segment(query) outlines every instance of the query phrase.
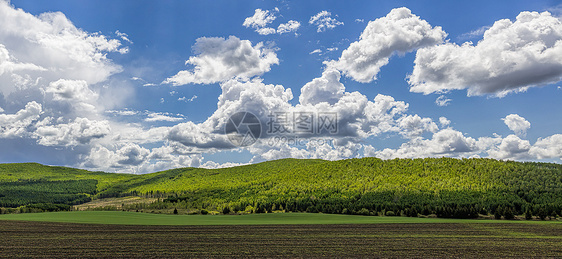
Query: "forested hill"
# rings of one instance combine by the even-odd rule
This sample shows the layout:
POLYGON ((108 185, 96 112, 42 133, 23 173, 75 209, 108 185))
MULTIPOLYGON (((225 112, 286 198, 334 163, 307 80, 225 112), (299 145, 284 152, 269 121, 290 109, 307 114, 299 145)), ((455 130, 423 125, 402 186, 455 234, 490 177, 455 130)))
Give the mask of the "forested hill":
MULTIPOLYGON (((33 206, 34 200, 7 203, 2 201, 15 199, 18 192, 26 196, 26 185, 45 183, 60 189, 57 194, 81 195, 79 199, 70 199, 63 204, 76 204, 90 199, 131 195, 162 197, 153 207, 219 211, 228 213, 237 212, 258 213, 277 210, 334 213, 405 215, 434 214, 444 217, 475 217, 479 214, 494 214, 508 217, 512 214, 535 214, 562 215, 562 164, 508 162, 486 159, 463 159, 441 158, 382 160, 374 158, 333 161, 285 159, 238 167, 219 169, 183 168, 143 175, 130 175, 93 172, 67 168, 42 166, 37 164, 10 164, 0 165, 0 207, 33 206), (76 186, 66 188, 60 184, 63 179, 66 185, 76 186), (77 186, 90 186, 82 191, 77 186)), ((39 203, 51 203, 47 200, 39 203)), ((52 204, 60 204, 60 200, 52 204)))

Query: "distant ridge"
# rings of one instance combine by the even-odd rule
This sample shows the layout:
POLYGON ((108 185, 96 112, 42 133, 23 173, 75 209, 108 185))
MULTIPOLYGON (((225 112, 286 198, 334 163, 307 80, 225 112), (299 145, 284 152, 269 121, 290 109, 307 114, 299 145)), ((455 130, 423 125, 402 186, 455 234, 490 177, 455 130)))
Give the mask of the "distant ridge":
POLYGON ((0 207, 32 206, 36 203, 62 203, 21 199, 21 204, 8 204, 4 201, 28 195, 25 185, 35 184, 37 191, 69 195, 82 195, 80 199, 69 199, 61 204, 71 205, 94 199, 126 196, 161 197, 159 201, 153 204, 137 205, 140 210, 163 210, 177 208, 184 211, 206 211, 218 213, 261 213, 270 211, 297 211, 375 215, 407 215, 412 216, 434 214, 445 217, 475 217, 486 214, 509 218, 514 215, 562 216, 562 164, 502 161, 490 159, 464 159, 440 158, 379 160, 375 157, 332 161, 305 159, 284 159, 237 167, 217 169, 181 168, 141 175, 121 174, 98 172, 62 167, 45 166, 34 163, 12 164, 0 164, 0 207), (74 187, 54 187, 61 180, 74 187), (62 189, 57 192, 47 186, 62 189), (82 185, 91 189, 80 190, 82 185))

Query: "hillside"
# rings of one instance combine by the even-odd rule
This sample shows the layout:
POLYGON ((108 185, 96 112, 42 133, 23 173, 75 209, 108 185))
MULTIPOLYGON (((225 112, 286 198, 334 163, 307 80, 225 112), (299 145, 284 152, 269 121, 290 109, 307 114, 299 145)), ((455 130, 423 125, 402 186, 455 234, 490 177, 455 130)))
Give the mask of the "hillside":
MULTIPOLYGON (((67 184, 83 185, 85 189, 54 187, 66 190, 57 192, 92 198, 116 197, 130 195, 164 198, 153 203, 128 205, 122 209, 134 210, 175 209, 190 211, 205 211, 259 213, 275 210, 374 215, 379 214, 394 215, 399 214, 412 216, 432 214, 442 217, 470 218, 483 214, 493 214, 510 218, 515 214, 538 215, 542 217, 562 215, 562 164, 507 162, 488 159, 460 159, 442 158, 381 160, 373 158, 333 161, 286 159, 230 168, 216 169, 183 168, 143 175, 128 175, 86 171, 68 168, 43 166, 36 164, 16 164, 0 165, 0 185, 31 185, 31 180, 53 185, 53 182, 65 180, 67 184), (83 180, 96 180, 95 190, 92 189, 92 183, 83 180)), ((8 206, 3 201, 12 195, 0 187, 0 206, 8 207, 16 205, 31 205, 33 201, 8 206)), ((77 198, 64 204, 77 204, 88 200, 77 198)))

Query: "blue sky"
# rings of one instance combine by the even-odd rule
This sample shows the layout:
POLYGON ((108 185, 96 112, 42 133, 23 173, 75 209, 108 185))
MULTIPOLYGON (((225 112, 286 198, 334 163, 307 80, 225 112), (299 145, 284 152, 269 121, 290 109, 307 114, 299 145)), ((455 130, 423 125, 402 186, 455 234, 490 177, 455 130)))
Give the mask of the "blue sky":
POLYGON ((208 1, 22 1, 0 2, 0 146, 0 162, 34 162, 116 172, 144 173, 177 167, 221 167, 289 157, 335 159, 369 156, 385 159, 427 157, 487 157, 506 160, 560 162, 562 155, 562 117, 560 99, 562 93, 562 1, 356 1, 208 1), (327 132, 305 135, 264 133, 255 144, 243 147, 232 145, 223 130, 229 116, 238 111, 255 113, 265 132, 270 115, 275 112, 287 114, 331 112, 338 115, 339 131, 335 135, 327 132), (278 138, 303 140, 298 146, 288 142, 270 144, 278 138))

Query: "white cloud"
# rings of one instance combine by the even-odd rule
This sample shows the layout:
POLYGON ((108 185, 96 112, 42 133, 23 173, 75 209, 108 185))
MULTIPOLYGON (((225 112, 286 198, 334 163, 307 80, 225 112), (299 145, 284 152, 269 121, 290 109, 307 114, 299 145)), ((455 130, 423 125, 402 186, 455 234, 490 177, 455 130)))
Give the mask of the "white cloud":
POLYGON ((322 53, 322 50, 318 49, 316 49, 312 51, 308 54, 312 54, 310 55, 318 53, 322 53))
MULTIPOLYGON (((118 81, 109 77, 121 71, 121 67, 106 57, 108 53, 125 53, 129 50, 121 45, 121 41, 131 43, 127 35, 118 31, 113 34, 119 39, 111 39, 98 32, 89 33, 77 28, 61 13, 46 13, 36 16, 14 8, 9 3, 0 0, 0 72, 0 96, 4 96, 7 101, 0 100, 2 107, 9 111, 25 105, 23 109, 11 114, 0 114, 0 145, 7 143, 20 143, 24 146, 20 152, 25 152, 27 143, 35 150, 46 150, 50 153, 43 155, 49 159, 54 155, 59 157, 63 154, 72 153, 74 157, 64 157, 66 163, 92 169, 126 172, 146 172, 183 166, 198 166, 202 156, 197 154, 187 156, 174 154, 174 149, 166 144, 166 137, 170 128, 160 127, 143 128, 143 115, 150 121, 178 121, 181 116, 124 110, 103 112, 106 108, 121 107, 119 99, 126 99, 129 95, 127 81, 118 81), (104 117, 111 116, 137 116, 142 119, 136 123, 126 123, 108 120, 104 117), (163 146, 145 152, 146 148, 139 146, 144 143, 163 146), (90 158, 95 158, 97 153, 98 160, 87 161, 90 158)), ((139 77, 130 79, 146 82, 139 77)), ((117 118, 128 120, 132 118, 117 118)))
POLYGON ((104 168, 112 169, 122 167, 129 164, 141 164, 137 161, 143 162, 142 161, 148 154, 148 150, 144 149, 139 146, 134 144, 130 144, 123 147, 115 152, 108 149, 102 146, 96 146, 84 160, 86 161, 87 167, 104 168))
POLYGON ((3 70, 3 75, 0 75, 0 91, 6 96, 18 90, 14 85, 26 78, 25 84, 20 84, 20 88, 25 88, 35 86, 39 77, 44 82, 54 81, 63 78, 77 80, 84 80, 91 85, 105 80, 111 75, 122 70, 120 66, 113 64, 105 55, 109 52, 123 52, 120 41, 116 39, 109 39, 105 36, 98 33, 88 33, 74 26, 70 20, 63 14, 59 12, 45 13, 35 16, 13 7, 7 1, 0 1, 0 43, 0 70, 3 70))
POLYGON ((178 98, 178 101, 191 102, 198 98, 198 96, 197 95, 193 95, 191 98, 183 97, 178 98))
POLYGON ((317 32, 323 32, 327 30, 328 29, 332 29, 336 27, 337 26, 343 25, 344 23, 339 21, 334 18, 331 17, 331 13, 327 11, 322 11, 317 14, 311 17, 309 21, 309 25, 310 24, 317 26, 317 32))
POLYGON ((255 9, 254 15, 245 19, 243 26, 255 29, 256 32, 261 35, 280 34, 295 32, 299 29, 301 25, 300 22, 294 20, 290 20, 286 23, 279 24, 277 30, 274 28, 268 26, 277 18, 274 13, 280 12, 278 8, 273 9, 275 10, 269 11, 270 10, 255 9))
POLYGON ((128 110, 107 110, 106 113, 113 114, 121 116, 131 116, 139 114, 139 112, 138 111, 128 110))
POLYGON ((408 81, 411 86, 410 91, 424 94, 446 92, 452 90, 466 89, 469 96, 474 95, 493 94, 500 97, 508 93, 524 91, 530 87, 542 86, 560 81, 562 77, 562 22, 547 12, 521 12, 514 22, 506 19, 495 22, 493 26, 486 31, 482 40, 475 45, 470 42, 460 45, 449 43, 421 49, 417 51, 413 73, 409 76, 408 81))
POLYGON ((139 173, 152 172, 183 167, 199 167, 203 158, 200 154, 184 155, 173 155, 173 149, 168 146, 150 149, 141 146, 136 144, 127 143, 108 147, 99 145, 94 147, 87 156, 84 157, 81 167, 90 168, 96 168, 100 170, 111 171, 115 170, 126 173, 139 173))
POLYGON ((402 117, 397 120, 399 128, 401 129, 400 134, 407 138, 413 138, 421 136, 425 132, 434 132, 438 131, 438 126, 429 118, 422 118, 418 114, 414 115, 409 115, 402 117))
MULTIPOLYGON (((276 112, 290 116, 304 112, 311 112, 316 114, 322 112, 329 112, 338 116, 338 133, 332 134, 324 131, 318 135, 296 134, 308 141, 317 137, 328 137, 337 140, 337 147, 358 141, 365 137, 378 135, 385 132, 399 132, 400 128, 397 123, 397 118, 401 117, 408 107, 404 102, 396 101, 392 97, 378 94, 371 102, 365 96, 357 92, 347 93, 344 87, 339 81, 339 73, 335 71, 326 71, 321 78, 317 78, 302 88, 302 102, 293 107, 289 102, 293 97, 290 87, 286 89, 280 85, 267 85, 262 83, 261 79, 254 79, 250 81, 230 80, 221 84, 222 90, 216 110, 205 122, 197 124, 190 122, 181 123, 171 128, 167 137, 176 152, 185 154, 234 148, 224 134, 224 127, 230 115, 240 111, 246 111, 255 114, 262 123, 262 136, 260 141, 266 142, 276 136, 275 132, 267 133, 267 123, 271 121, 270 115, 276 112), (338 98, 334 98, 330 93, 337 94, 338 98)), ((277 157, 278 152, 284 152, 284 147, 277 145, 259 148, 260 144, 254 144, 250 150, 264 158, 271 157, 277 157)), ((302 155, 308 151, 286 146, 296 155, 302 155)), ((431 124, 427 119, 422 119, 422 125, 431 124)), ((293 125, 286 125, 288 129, 292 129, 293 125)))
POLYGON ((143 121, 150 122, 155 122, 162 121, 173 122, 182 121, 185 119, 180 117, 175 117, 168 115, 170 114, 158 113, 148 113, 147 118, 143 121))
MULTIPOLYGON (((221 127, 211 128, 207 128, 208 124, 196 124, 190 121, 189 122, 181 123, 174 126, 168 131, 167 139, 177 145, 172 145, 176 152, 182 154, 200 153, 206 151, 213 151, 219 149, 230 149, 235 147, 229 142, 221 127)), ((224 124, 221 124, 222 128, 224 128, 224 124)))
POLYGON ((237 77, 247 79, 264 73, 270 71, 271 65, 278 64, 279 60, 276 55, 273 49, 267 48, 261 42, 253 46, 249 40, 241 40, 235 36, 231 36, 227 39, 221 38, 209 38, 205 37, 197 39, 194 49, 196 56, 190 57, 186 63, 194 66, 193 70, 184 70, 165 80, 164 83, 170 83, 176 86, 193 83, 198 84, 208 84, 225 81, 237 77))
POLYGON ((340 81, 340 73, 336 70, 327 70, 323 72, 322 77, 316 78, 310 82, 304 85, 301 89, 301 94, 299 98, 299 102, 304 105, 309 104, 315 105, 321 102, 326 102, 332 105, 339 101, 340 98, 343 97, 345 89, 344 85, 340 81))
POLYGON ((448 99, 445 95, 440 95, 435 101, 435 103, 439 106, 448 106, 450 104, 451 100, 452 99, 448 99))
POLYGON ((562 134, 555 134, 545 138, 539 138, 534 145, 530 148, 529 153, 538 159, 557 158, 562 159, 562 134))
POLYGON ((0 114, 0 138, 20 138, 30 136, 28 128, 34 124, 34 122, 38 120, 43 111, 42 105, 34 101, 33 101, 26 104, 25 108, 20 110, 14 114, 0 114))
POLYGON ((526 132, 531 126, 531 124, 526 119, 522 117, 517 114, 510 114, 505 117, 506 118, 501 118, 508 127, 511 130, 518 136, 522 136, 523 138, 526 134, 526 132))
MULTIPOLYGON (((235 38, 200 38, 194 46, 194 55, 186 62, 190 67, 165 81, 175 85, 191 83, 207 84, 219 82, 222 89, 215 112, 206 120, 200 123, 189 121, 183 115, 121 109, 125 106, 111 106, 104 113, 103 101, 110 96, 99 83, 108 80, 109 76, 121 70, 105 56, 110 52, 127 52, 118 40, 112 40, 98 33, 88 33, 76 28, 61 12, 36 17, 19 10, 7 9, 0 4, 0 13, 10 18, 0 16, 0 20, 17 27, 9 18, 23 19, 22 23, 29 27, 39 24, 41 28, 25 33, 25 28, 7 33, 14 28, 2 26, 0 36, 0 92, 16 92, 12 99, 17 103, 0 102, 10 113, 22 109, 14 114, 3 114, 0 107, 0 138, 26 138, 53 149, 78 150, 80 166, 91 169, 124 172, 142 173, 187 166, 219 167, 236 165, 232 163, 220 164, 210 161, 202 164, 203 154, 235 149, 224 134, 224 127, 229 115, 239 111, 249 111, 257 115, 266 129, 269 113, 330 112, 338 115, 339 130, 337 134, 297 135, 305 140, 303 145, 267 144, 274 136, 265 132, 260 141, 247 149, 253 156, 252 162, 288 157, 335 159, 373 155, 384 158, 439 156, 470 157, 485 154, 500 159, 561 158, 562 137, 558 134, 537 141, 534 145, 515 135, 472 138, 449 127, 451 122, 442 116, 437 124, 432 119, 413 114, 406 114, 409 104, 381 94, 371 100, 359 92, 347 92, 340 80, 341 74, 352 77, 374 79, 380 68, 395 53, 401 54, 439 42, 446 36, 439 27, 433 27, 404 9, 390 12, 402 18, 388 16, 369 23, 358 42, 354 43, 346 51, 356 51, 372 61, 364 63, 342 53, 342 57, 331 65, 346 61, 349 69, 328 66, 320 78, 315 78, 302 87, 298 103, 294 102, 291 88, 265 83, 258 76, 270 70, 271 65, 279 63, 274 48, 235 38), (365 139, 382 135, 408 137, 408 142, 395 149, 377 150, 373 147, 362 144, 365 139), (33 87, 42 94, 35 98, 42 104, 18 97, 25 96, 25 87, 33 87), (154 122, 183 122, 170 127, 154 127, 154 122), (38 53, 40 58, 31 55, 32 51, 38 53), (65 107, 80 108, 64 111, 65 107), (370 70, 378 65, 377 72, 370 70), (15 38, 8 37, 11 32, 15 38)), ((296 32, 301 24, 293 20, 270 29, 274 20, 254 29, 280 33, 296 32)), ((529 127, 508 116, 503 121, 519 135, 523 135, 529 127)), ((198 96, 182 97, 173 91, 169 94, 181 101, 192 101, 198 96)), ((115 31, 121 42, 129 42, 128 35, 115 31)), ((335 47, 310 52, 311 54, 334 51, 335 47)), ((147 83, 140 78, 133 78, 138 84, 147 83)), ((447 103, 449 99, 438 97, 447 103)))
MULTIPOLYGON (((81 144, 89 144, 92 140, 101 138, 109 134, 111 131, 108 121, 104 120, 102 121, 90 120, 86 118, 76 118, 76 119, 66 124, 44 125, 38 125, 37 129, 34 131, 34 135, 37 139, 38 144, 46 146, 73 146, 81 144)), ((49 122, 53 119, 48 117, 45 121, 49 122)))
POLYGON ((415 138, 406 143, 402 144, 398 149, 391 149, 387 148, 383 150, 375 152, 375 156, 383 159, 402 158, 434 157, 445 156, 460 156, 474 153, 479 151, 479 147, 477 142, 474 138, 466 137, 460 132, 449 128, 436 132, 431 139, 422 139, 421 137, 415 138))
POLYGON ((69 80, 61 79, 55 82, 51 82, 45 91, 54 95, 53 99, 58 101, 71 100, 89 100, 92 96, 97 100, 97 94, 89 89, 86 81, 80 80, 69 80))
POLYGON ((291 20, 286 23, 278 25, 277 32, 278 34, 282 34, 286 33, 295 32, 299 29, 301 25, 300 22, 293 20, 291 20))
POLYGON ((133 43, 129 38, 128 34, 121 32, 118 30, 114 33, 118 36, 124 41, 125 41, 131 44, 133 43))
POLYGON ((339 60, 327 62, 328 67, 335 68, 343 72, 346 76, 350 77, 359 82, 367 83, 375 80, 380 68, 388 63, 391 56, 396 53, 401 54, 412 51, 419 48, 434 45, 440 43, 446 37, 446 33, 438 26, 432 28, 429 23, 412 14, 409 9, 403 7, 394 9, 386 16, 369 22, 367 26, 360 36, 360 40, 352 43, 342 54, 339 60))
POLYGON ((237 112, 242 111, 250 112, 256 115, 263 122, 267 121, 267 116, 269 111, 285 111, 289 110, 290 106, 289 102, 293 97, 291 89, 286 89, 279 85, 265 85, 259 78, 248 81, 230 80, 221 84, 222 90, 215 112, 203 123, 197 124, 190 122, 181 123, 176 125, 170 129, 168 136, 169 141, 181 144, 173 147, 181 149, 177 152, 188 153, 203 149, 211 150, 216 149, 229 149, 234 148, 225 135, 224 128, 229 116, 237 112))
MULTIPOLYGON (((553 158, 557 158, 562 159, 562 134, 557 134, 544 138, 539 138, 532 146, 529 141, 512 134, 504 138, 496 134, 491 137, 481 137, 477 139, 465 136, 463 133, 449 127, 434 133, 430 139, 425 139, 421 137, 415 137, 395 149, 387 148, 381 150, 377 150, 372 147, 364 146, 364 156, 373 156, 384 159, 403 158, 438 157, 486 157, 495 159, 510 160, 548 159, 553 158)), ((451 122, 442 116, 439 122, 444 126, 448 126, 451 122)))
POLYGON ((450 125, 451 121, 449 120, 445 117, 441 117, 440 116, 439 121, 442 127, 446 127, 450 125))
POLYGON ((92 112, 96 110, 97 101, 99 95, 95 92, 91 90, 88 86, 87 82, 83 80, 71 80, 61 79, 51 83, 46 87, 44 91, 48 94, 52 94, 52 98, 54 101, 70 103, 76 109, 83 112, 92 112))
POLYGON ((272 23, 276 18, 274 14, 267 10, 255 9, 255 12, 253 16, 249 17, 246 18, 242 26, 254 28, 259 34, 264 35, 272 34, 276 32, 275 29, 271 28, 267 28, 268 24, 272 23))
POLYGON ((275 34, 276 32, 277 31, 273 28, 265 27, 264 28, 260 28, 256 29, 256 32, 258 32, 258 34, 262 35, 266 35, 275 34))
POLYGON ((9 52, 3 44, 0 44, 0 76, 6 73, 10 73, 22 71, 46 71, 46 69, 42 67, 35 65, 31 63, 22 63, 17 61, 16 58, 12 57, 9 52))
POLYGON ((491 158, 500 159, 508 159, 512 160, 516 159, 527 158, 530 150, 531 146, 528 140, 523 140, 518 137, 514 135, 509 135, 501 141, 500 145, 492 149, 487 151, 487 152, 491 158))
POLYGON ((287 158, 312 159, 337 160, 347 158, 360 157, 359 151, 363 148, 363 144, 348 142, 338 145, 333 142, 320 140, 313 140, 306 141, 305 147, 302 148, 288 145, 286 143, 273 147, 269 145, 254 145, 250 147, 250 151, 256 155, 252 158, 251 163, 287 158))
POLYGON ((225 168, 227 168, 241 166, 251 164, 249 163, 236 163, 228 162, 220 164, 216 162, 212 161, 207 161, 200 166, 202 168, 212 169, 225 168))

